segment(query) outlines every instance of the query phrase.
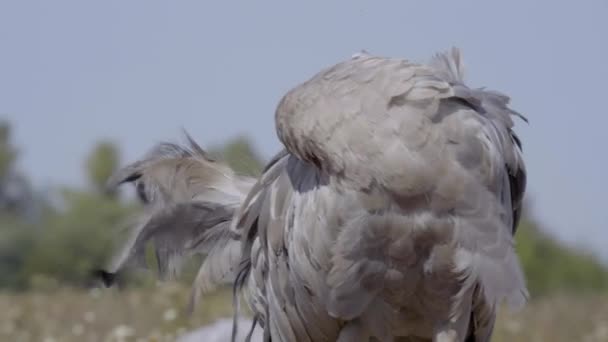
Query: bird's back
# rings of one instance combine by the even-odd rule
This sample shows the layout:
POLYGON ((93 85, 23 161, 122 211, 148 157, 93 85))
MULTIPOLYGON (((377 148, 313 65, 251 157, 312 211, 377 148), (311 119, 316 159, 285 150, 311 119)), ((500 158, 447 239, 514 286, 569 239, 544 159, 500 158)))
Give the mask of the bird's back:
POLYGON ((242 206, 235 224, 244 230, 245 253, 248 276, 245 280, 251 304, 272 340, 287 341, 350 341, 354 338, 388 340, 400 336, 437 337, 442 334, 461 340, 471 332, 480 341, 488 340, 492 330, 495 305, 504 299, 522 303, 526 295, 524 280, 514 251, 512 234, 525 184, 525 171, 510 117, 514 113, 507 108, 508 98, 501 94, 470 89, 463 84, 461 64, 457 50, 436 57, 428 67, 404 61, 363 55, 323 71, 287 94, 278 106, 276 117, 279 136, 286 149, 267 169, 242 206))

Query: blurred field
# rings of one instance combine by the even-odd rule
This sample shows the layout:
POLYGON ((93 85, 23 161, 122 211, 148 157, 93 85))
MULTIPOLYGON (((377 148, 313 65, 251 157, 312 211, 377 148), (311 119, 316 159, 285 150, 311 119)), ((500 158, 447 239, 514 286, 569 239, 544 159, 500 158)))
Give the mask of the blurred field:
MULTIPOLYGON (((188 318, 183 313, 187 303, 188 291, 186 287, 171 285, 154 289, 73 291, 66 289, 56 292, 33 292, 22 294, 0 294, 0 341, 166 341, 174 341, 179 335, 222 317, 231 316, 231 301, 227 291, 208 298, 192 317, 188 318)), ((608 294, 579 297, 560 295, 530 303, 525 310, 515 315, 503 312, 499 320, 494 341, 608 341, 608 294)))
POLYGON ((88 291, 76 291, 69 289, 64 289, 57 292, 29 292, 21 294, 4 293, 0 295, 0 341, 48 341, 174 341, 177 336, 219 318, 231 315, 231 299, 227 292, 204 298, 206 303, 189 318, 184 314, 189 293, 187 288, 175 284, 154 289, 120 290, 112 289, 95 289, 88 291))

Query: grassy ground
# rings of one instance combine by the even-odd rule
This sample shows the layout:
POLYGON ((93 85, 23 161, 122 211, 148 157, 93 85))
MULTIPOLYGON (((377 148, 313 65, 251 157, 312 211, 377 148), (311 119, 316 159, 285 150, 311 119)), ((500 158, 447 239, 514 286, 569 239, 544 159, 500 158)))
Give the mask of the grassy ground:
MULTIPOLYGON (((155 289, 122 291, 114 290, 72 291, 67 289, 50 293, 0 294, 0 341, 40 341, 44 342, 61 341, 172 341, 180 334, 221 317, 229 316, 231 312, 231 300, 226 291, 207 298, 191 318, 184 315, 189 290, 175 285, 155 289)), ((608 341, 608 295, 591 295, 577 298, 562 295, 530 303, 524 311, 517 314, 501 313, 494 341, 608 341)))
POLYGON ((178 335, 201 326, 217 318, 231 316, 231 297, 226 293, 221 292, 213 296, 205 297, 205 301, 190 318, 185 313, 189 293, 187 289, 175 284, 154 289, 136 290, 96 289, 86 292, 66 289, 56 292, 12 294, 6 293, 0 295, 0 341, 36 341, 47 342, 82 341, 173 341, 178 335))

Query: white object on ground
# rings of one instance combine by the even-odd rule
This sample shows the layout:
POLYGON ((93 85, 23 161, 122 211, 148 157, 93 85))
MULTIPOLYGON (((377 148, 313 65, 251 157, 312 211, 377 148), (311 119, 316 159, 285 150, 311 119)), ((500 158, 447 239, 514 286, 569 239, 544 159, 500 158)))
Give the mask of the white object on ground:
MULTIPOLYGON (((225 342, 230 341, 232 330, 232 319, 228 318, 220 319, 211 324, 185 334, 180 337, 176 342, 225 342)), ((237 340, 243 340, 248 333, 250 329, 252 321, 248 319, 239 320, 237 340)), ((261 342, 263 337, 261 329, 257 328, 254 331, 251 341, 254 342, 261 342)))

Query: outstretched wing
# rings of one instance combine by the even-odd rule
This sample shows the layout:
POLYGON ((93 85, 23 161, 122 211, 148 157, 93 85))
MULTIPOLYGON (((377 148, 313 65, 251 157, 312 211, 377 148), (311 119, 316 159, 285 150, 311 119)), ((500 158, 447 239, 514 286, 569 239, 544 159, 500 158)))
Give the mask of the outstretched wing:
POLYGON ((212 290, 218 284, 233 283, 240 258, 240 236, 230 228, 234 213, 254 183, 255 179, 238 176, 227 166, 209 157, 188 135, 188 147, 169 143, 162 143, 157 146, 144 158, 119 170, 108 182, 108 187, 115 187, 124 183, 133 183, 144 208, 130 237, 103 276, 108 280, 113 279, 113 274, 129 267, 146 267, 145 250, 149 243, 153 244, 161 277, 173 277, 177 275, 183 258, 197 254, 204 254, 205 258, 196 279, 193 300, 199 299, 200 291, 212 290))

